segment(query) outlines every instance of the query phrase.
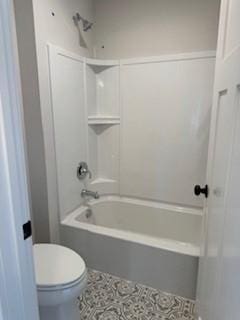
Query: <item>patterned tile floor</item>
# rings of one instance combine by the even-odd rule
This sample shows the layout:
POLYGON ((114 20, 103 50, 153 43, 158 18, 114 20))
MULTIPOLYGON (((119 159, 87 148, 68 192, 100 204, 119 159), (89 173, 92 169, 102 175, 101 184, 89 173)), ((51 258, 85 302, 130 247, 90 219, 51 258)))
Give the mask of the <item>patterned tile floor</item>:
POLYGON ((111 275, 93 270, 89 270, 88 286, 83 296, 79 298, 80 316, 81 320, 160 320, 194 320, 194 301, 189 300, 178 296, 171 295, 149 287, 121 279, 111 275))

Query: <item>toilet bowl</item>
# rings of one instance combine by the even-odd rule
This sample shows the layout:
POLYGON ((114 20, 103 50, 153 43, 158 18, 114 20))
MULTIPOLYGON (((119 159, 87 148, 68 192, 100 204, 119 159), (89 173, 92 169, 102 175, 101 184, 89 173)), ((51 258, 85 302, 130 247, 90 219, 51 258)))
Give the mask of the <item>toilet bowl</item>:
POLYGON ((34 260, 39 304, 40 320, 79 320, 79 311, 77 302, 77 298, 84 290, 87 284, 87 270, 83 259, 71 249, 62 246, 51 244, 35 244, 33 248, 34 254, 34 260))

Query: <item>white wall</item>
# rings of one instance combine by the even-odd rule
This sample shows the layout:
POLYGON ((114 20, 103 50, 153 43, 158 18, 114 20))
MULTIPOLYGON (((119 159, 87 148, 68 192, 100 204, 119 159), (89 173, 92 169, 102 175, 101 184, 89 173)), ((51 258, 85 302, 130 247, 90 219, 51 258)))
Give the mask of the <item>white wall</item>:
POLYGON ((133 0, 94 0, 95 13, 96 17, 95 34, 95 40, 97 57, 106 58, 124 58, 144 56, 149 56, 175 53, 201 51, 216 49, 218 18, 220 0, 133 0))
MULTIPOLYGON (((33 0, 34 15, 36 35, 37 55, 40 93, 41 109, 43 122, 43 126, 45 150, 47 178, 48 194, 48 208, 51 237, 51 241, 58 241, 58 211, 57 194, 56 171, 56 167, 54 147, 53 124, 51 109, 48 61, 47 50, 47 43, 51 43, 62 47, 67 50, 86 56, 91 55, 92 49, 92 31, 85 33, 81 33, 81 41, 79 31, 73 23, 72 16, 77 12, 87 19, 93 22, 93 18, 92 0, 33 0)), ((39 188, 44 187, 39 184, 39 188)))
POLYGON ((43 140, 42 124, 38 80, 35 42, 33 13, 32 0, 18 1, 19 0, 14 0, 18 48, 19 60, 21 76, 21 81, 24 111, 25 129, 27 148, 28 162, 29 182, 31 197, 31 212, 34 232, 33 233, 34 239, 39 242, 45 242, 49 241, 49 220, 48 215, 47 192, 44 145, 43 140))

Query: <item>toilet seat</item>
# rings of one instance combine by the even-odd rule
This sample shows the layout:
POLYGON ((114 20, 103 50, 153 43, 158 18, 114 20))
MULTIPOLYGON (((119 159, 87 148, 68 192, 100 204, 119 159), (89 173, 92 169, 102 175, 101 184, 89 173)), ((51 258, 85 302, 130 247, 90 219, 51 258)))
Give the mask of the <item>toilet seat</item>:
POLYGON ((68 248, 59 245, 51 244, 35 244, 33 247, 37 287, 38 291, 55 291, 60 290, 69 289, 77 285, 82 281, 86 280, 86 273, 87 273, 85 264, 82 258, 76 253, 72 250, 68 248))
POLYGON ((49 291, 47 292, 54 291, 61 291, 66 289, 67 290, 72 288, 73 287, 78 286, 82 282, 86 282, 87 274, 87 270, 80 278, 75 281, 74 282, 63 285, 49 286, 43 286, 37 285, 37 289, 40 293, 42 291, 44 292, 49 291))

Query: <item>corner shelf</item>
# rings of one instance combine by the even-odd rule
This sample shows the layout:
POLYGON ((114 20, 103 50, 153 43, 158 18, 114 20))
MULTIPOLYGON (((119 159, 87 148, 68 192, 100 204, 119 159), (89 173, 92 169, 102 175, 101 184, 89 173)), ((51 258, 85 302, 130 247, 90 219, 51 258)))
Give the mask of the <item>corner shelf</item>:
POLYGON ((86 64, 91 66, 108 67, 119 66, 120 62, 119 60, 102 60, 98 59, 86 58, 86 64))
POLYGON ((118 142, 120 138, 120 68, 118 60, 100 60, 87 58, 85 61, 86 89, 87 118, 88 130, 88 143, 89 165, 92 168, 94 180, 90 181, 92 191, 98 191, 102 194, 119 194, 119 147, 118 142))
POLYGON ((103 178, 99 177, 97 178, 90 183, 93 185, 107 183, 116 183, 117 181, 113 179, 103 178))
POLYGON ((93 191, 97 191, 101 193, 102 194, 118 194, 119 192, 119 185, 118 181, 114 179, 111 179, 98 177, 96 179, 91 182, 90 181, 91 188, 93 191))
POLYGON ((107 125, 105 124, 113 125, 120 124, 120 117, 118 116, 108 116, 101 115, 97 116, 89 116, 88 119, 88 124, 91 125, 107 125))

